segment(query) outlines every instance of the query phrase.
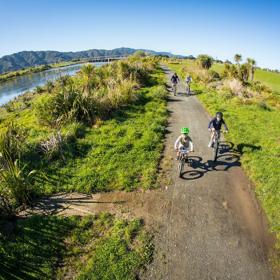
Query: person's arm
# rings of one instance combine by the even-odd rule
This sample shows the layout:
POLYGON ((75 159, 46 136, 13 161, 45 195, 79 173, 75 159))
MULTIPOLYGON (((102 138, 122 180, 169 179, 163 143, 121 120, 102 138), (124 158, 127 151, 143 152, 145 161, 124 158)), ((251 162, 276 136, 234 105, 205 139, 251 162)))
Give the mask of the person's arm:
POLYGON ((212 129, 211 128, 213 124, 214 119, 211 119, 210 123, 209 121, 208 129, 212 129))
POLYGON ((179 136, 175 142, 174 147, 175 150, 179 149, 178 148, 179 143, 180 139, 181 136, 179 136))
POLYGON ((223 121, 223 125, 226 131, 227 132, 228 132, 228 128, 224 120, 223 121))
POLYGON ((189 142, 189 146, 191 153, 194 149, 193 148, 193 143, 191 139, 189 142))

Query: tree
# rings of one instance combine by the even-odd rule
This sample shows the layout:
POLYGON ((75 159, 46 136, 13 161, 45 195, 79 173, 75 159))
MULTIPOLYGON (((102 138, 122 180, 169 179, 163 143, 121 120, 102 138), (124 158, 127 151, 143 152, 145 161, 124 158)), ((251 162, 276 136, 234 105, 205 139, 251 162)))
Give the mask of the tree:
POLYGON ((256 63, 256 61, 254 59, 250 58, 249 59, 248 57, 247 62, 251 76, 251 79, 253 82, 255 69, 256 63))
POLYGON ((240 54, 235 54, 234 58, 235 62, 239 65, 242 60, 242 55, 240 54))
POLYGON ((211 56, 205 55, 200 55, 197 57, 197 61, 200 66, 205 69, 207 69, 211 68, 212 65, 214 60, 213 59, 211 56))

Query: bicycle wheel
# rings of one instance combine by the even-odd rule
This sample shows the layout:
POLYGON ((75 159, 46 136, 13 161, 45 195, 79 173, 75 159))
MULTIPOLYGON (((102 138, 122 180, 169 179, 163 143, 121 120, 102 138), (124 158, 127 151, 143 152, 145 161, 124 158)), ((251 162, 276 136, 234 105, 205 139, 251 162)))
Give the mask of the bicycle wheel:
POLYGON ((182 175, 184 168, 184 161, 182 160, 180 160, 178 168, 179 168, 179 176, 181 179, 182 175))

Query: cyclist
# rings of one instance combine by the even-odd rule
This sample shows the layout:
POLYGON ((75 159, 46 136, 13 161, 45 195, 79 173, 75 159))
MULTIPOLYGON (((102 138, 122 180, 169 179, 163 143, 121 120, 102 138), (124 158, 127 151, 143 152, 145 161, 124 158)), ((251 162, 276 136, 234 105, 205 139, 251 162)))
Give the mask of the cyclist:
POLYGON ((174 73, 171 78, 172 87, 174 92, 174 95, 176 95, 176 87, 179 82, 179 78, 177 74, 175 73, 174 73))
POLYGON ((193 144, 192 140, 189 135, 189 128, 183 127, 185 128, 181 128, 181 134, 177 139, 175 142, 174 147, 177 153, 177 157, 176 159, 178 160, 180 153, 180 152, 182 149, 186 149, 189 152, 193 152, 193 144))
POLYGON ((210 141, 208 145, 209 148, 212 147, 213 143, 213 141, 215 133, 216 132, 218 133, 218 137, 220 137, 220 132, 222 125, 224 126, 225 130, 225 132, 228 132, 228 128, 223 118, 223 113, 221 112, 217 112, 214 118, 209 122, 208 129, 211 133, 211 136, 210 141))
POLYGON ((189 75, 187 75, 185 82, 186 80, 186 92, 188 96, 191 92, 190 89, 190 84, 192 80, 191 76, 189 75))

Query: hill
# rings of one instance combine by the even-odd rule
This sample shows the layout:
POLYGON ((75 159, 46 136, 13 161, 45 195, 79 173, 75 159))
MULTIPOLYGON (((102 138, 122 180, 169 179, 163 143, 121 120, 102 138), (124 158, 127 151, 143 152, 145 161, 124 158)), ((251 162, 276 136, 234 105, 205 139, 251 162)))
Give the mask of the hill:
MULTIPOLYGON (((112 50, 98 49, 93 49, 84 51, 74 52, 45 51, 24 51, 20 52, 10 55, 3 56, 0 60, 0 74, 6 72, 13 71, 35 66, 47 64, 51 64, 59 62, 75 60, 88 59, 100 56, 128 55, 132 54, 139 49, 125 48, 117 48, 112 50)), ((174 56, 170 53, 166 52, 157 52, 150 50, 143 50, 152 54, 174 56)))

